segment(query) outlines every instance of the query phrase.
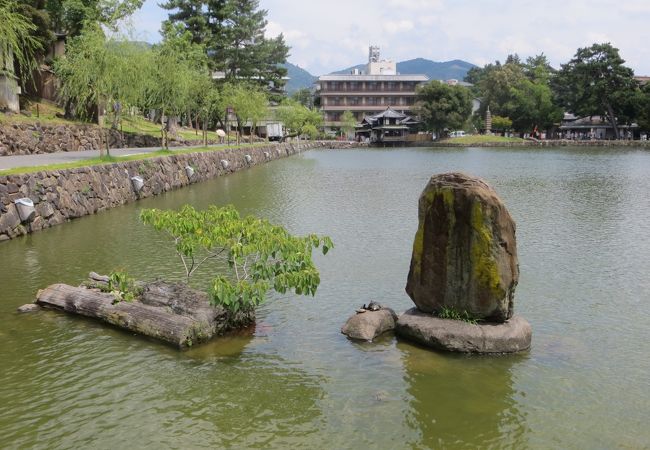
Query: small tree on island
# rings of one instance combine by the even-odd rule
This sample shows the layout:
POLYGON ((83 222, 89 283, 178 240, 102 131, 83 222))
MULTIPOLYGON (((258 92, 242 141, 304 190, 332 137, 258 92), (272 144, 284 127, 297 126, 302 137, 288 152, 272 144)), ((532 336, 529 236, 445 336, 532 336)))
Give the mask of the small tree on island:
POLYGON ((211 282, 210 295, 212 303, 234 311, 253 309, 264 301, 270 288, 282 294, 292 289, 298 295, 314 295, 321 279, 312 259, 312 248, 320 248, 324 255, 334 246, 329 237, 312 234, 304 237, 293 236, 283 227, 274 225, 266 220, 250 216, 242 218, 232 205, 220 208, 213 206, 202 212, 186 204, 180 211, 149 209, 143 210, 140 217, 143 223, 153 226, 156 230, 166 232, 173 240, 176 252, 182 262, 188 284, 192 275, 208 261, 219 260, 232 270, 230 276, 218 275, 211 282))

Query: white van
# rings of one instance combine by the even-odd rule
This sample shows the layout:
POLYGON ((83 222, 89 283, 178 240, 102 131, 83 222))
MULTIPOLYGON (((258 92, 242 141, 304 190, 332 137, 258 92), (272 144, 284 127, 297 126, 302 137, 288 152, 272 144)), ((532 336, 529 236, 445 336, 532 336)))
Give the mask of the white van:
POLYGON ((449 137, 452 138, 458 137, 462 137, 466 136, 466 135, 465 131, 459 130, 461 131, 453 131, 449 133, 449 137))

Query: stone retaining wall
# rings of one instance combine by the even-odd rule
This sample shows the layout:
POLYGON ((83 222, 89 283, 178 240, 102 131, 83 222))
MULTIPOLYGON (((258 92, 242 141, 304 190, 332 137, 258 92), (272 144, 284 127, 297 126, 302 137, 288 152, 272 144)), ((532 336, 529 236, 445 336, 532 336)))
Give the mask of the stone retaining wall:
POLYGON ((305 142, 276 144, 244 149, 226 149, 219 151, 183 154, 80 168, 15 175, 0 176, 0 242, 66 222, 72 219, 95 213, 143 198, 153 196, 178 188, 294 154, 306 150, 319 147, 332 148, 349 148, 356 144, 333 142, 305 142), (14 203, 18 198, 30 198, 35 206, 35 216, 27 221, 22 221, 14 203), (143 188, 137 193, 131 177, 140 176, 144 182, 143 188), (189 165, 194 171, 190 178, 186 170, 189 165), (228 161, 227 168, 222 165, 221 160, 228 161), (250 155, 251 161, 247 162, 245 155, 250 155))
POLYGON ((460 147, 464 148, 471 147, 635 147, 650 148, 650 141, 628 140, 539 140, 535 141, 531 140, 516 142, 489 142, 469 144, 444 142, 415 143, 415 145, 408 145, 411 146, 434 147, 460 147))
MULTIPOLYGON (((145 134, 127 133, 121 133, 117 130, 107 129, 103 130, 95 125, 57 125, 25 124, 20 123, 0 125, 0 156, 36 154, 46 153, 79 151, 86 150, 99 150, 102 140, 101 132, 109 132, 109 148, 140 147, 156 147, 161 146, 161 138, 145 134)), ((169 141, 169 146, 184 146, 203 143, 200 141, 188 141, 181 139, 169 141)), ((212 140, 208 143, 217 143, 212 140)))

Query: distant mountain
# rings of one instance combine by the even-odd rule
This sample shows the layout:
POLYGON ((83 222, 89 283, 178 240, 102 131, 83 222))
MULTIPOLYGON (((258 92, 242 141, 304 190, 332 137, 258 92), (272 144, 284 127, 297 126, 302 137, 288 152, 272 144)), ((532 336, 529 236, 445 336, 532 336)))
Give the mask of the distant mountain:
POLYGON ((290 78, 285 87, 286 91, 290 95, 296 91, 303 88, 311 88, 317 78, 298 66, 288 62, 283 65, 287 70, 288 72, 287 76, 290 78))
POLYGON ((437 79, 442 80, 455 79, 462 81, 469 70, 476 66, 468 62, 461 60, 455 60, 444 62, 436 62, 421 58, 418 58, 397 63, 397 69, 399 73, 406 74, 424 74, 428 75, 430 79, 437 79))
MULTIPOLYGON (((401 74, 425 74, 431 79, 437 79, 442 80, 455 79, 462 81, 469 70, 476 66, 468 62, 461 60, 455 60, 444 62, 437 62, 422 58, 411 59, 397 63, 397 71, 401 74)), ((289 95, 302 88, 311 88, 318 77, 312 75, 307 71, 291 63, 287 62, 284 66, 288 71, 289 80, 286 85, 286 90, 289 95)), ((363 71, 366 69, 366 64, 360 64, 332 73, 335 74, 350 74, 354 68, 363 71)))
MULTIPOLYGON (((411 60, 403 61, 397 63, 397 71, 401 74, 425 74, 431 79, 447 80, 448 79, 455 79, 462 81, 469 70, 476 66, 468 62, 461 60, 455 60, 444 62, 437 62, 422 58, 417 58, 411 60)), ((355 69, 365 70, 366 64, 360 64, 343 70, 332 73, 337 74, 348 74, 355 69)))

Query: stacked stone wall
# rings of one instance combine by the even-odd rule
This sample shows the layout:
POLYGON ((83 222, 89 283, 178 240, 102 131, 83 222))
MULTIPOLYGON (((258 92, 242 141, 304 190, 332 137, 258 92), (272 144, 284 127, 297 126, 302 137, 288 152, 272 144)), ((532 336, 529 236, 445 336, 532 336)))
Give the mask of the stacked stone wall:
MULTIPOLYGON (((22 155, 90 150, 99 150, 107 132, 110 148, 155 147, 161 146, 161 138, 151 135, 122 132, 110 129, 102 129, 95 125, 42 125, 38 123, 28 124, 17 123, 0 125, 0 156, 22 155)), ((202 141, 189 141, 181 139, 171 139, 169 143, 170 147, 193 145, 200 145, 202 141)), ((210 145, 216 141, 208 141, 210 145)))
POLYGON ((72 219, 92 214, 130 202, 237 171, 313 148, 345 148, 356 144, 329 142, 299 142, 268 145, 242 149, 228 148, 220 151, 189 153, 132 161, 63 170, 47 171, 16 175, 0 176, 0 242, 63 223, 72 219), (30 198, 34 204, 35 215, 28 220, 21 220, 15 201, 21 198, 30 198), (136 191, 132 177, 141 177, 144 183, 141 191, 136 191), (195 172, 189 177, 187 167, 195 172), (250 163, 245 156, 250 155, 250 163))

